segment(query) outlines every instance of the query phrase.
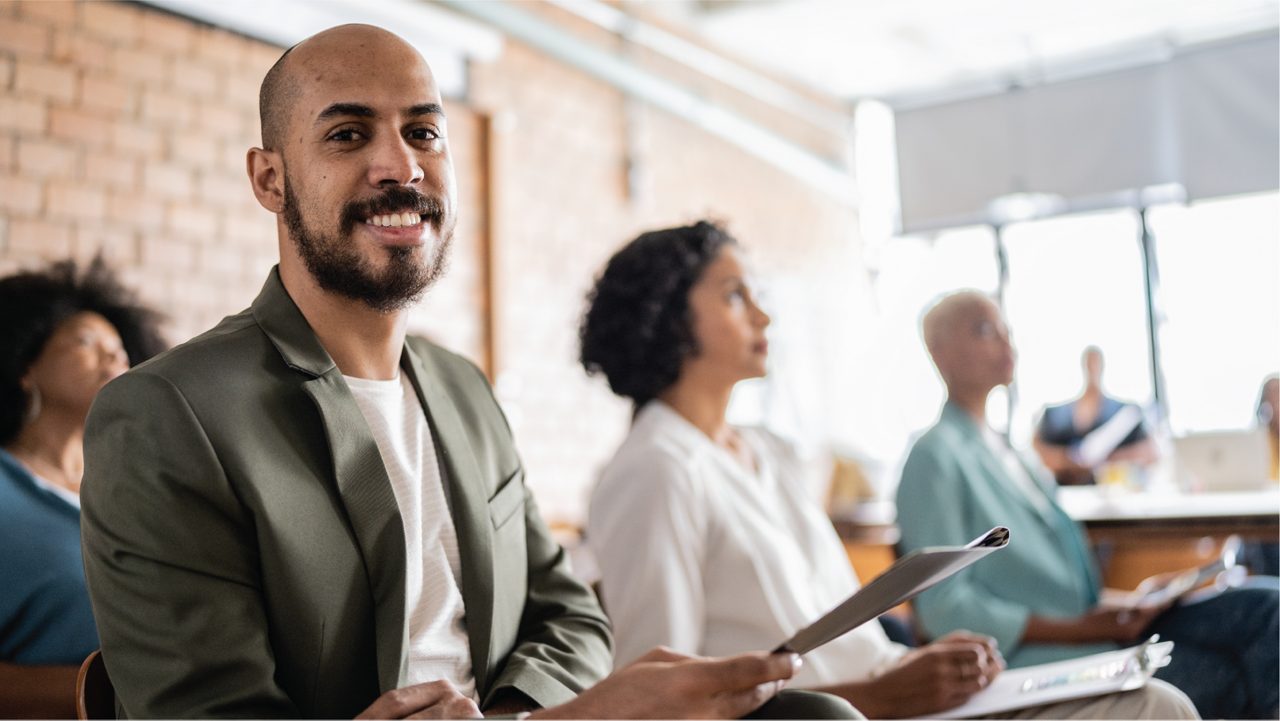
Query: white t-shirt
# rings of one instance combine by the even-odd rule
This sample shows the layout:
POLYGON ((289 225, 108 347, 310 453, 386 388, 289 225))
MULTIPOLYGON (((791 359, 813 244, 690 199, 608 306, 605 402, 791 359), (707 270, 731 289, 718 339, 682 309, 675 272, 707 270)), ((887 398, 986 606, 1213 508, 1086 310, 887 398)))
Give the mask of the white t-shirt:
POLYGON ((398 379, 385 381, 344 377, 363 416, 369 425, 392 485, 405 532, 406 549, 405 616, 408 627, 407 678, 408 685, 443 679, 451 681, 462 694, 475 697, 475 685, 465 620, 465 610, 460 588, 460 561, 457 538, 443 486, 430 428, 418 398, 408 378, 402 372, 398 379))
MULTIPOLYGON (((758 462, 752 473, 667 405, 654 400, 638 413, 630 434, 604 472, 592 498, 586 540, 601 566, 603 603, 614 625, 616 666, 624 665, 660 643, 683 653, 718 655, 770 650, 848 597, 859 586, 842 544, 830 522, 807 492, 801 462, 787 442, 759 428, 738 430, 758 462)), ((864 679, 894 664, 908 649, 889 640, 879 625, 871 622, 810 653, 792 685, 807 687, 864 679)))

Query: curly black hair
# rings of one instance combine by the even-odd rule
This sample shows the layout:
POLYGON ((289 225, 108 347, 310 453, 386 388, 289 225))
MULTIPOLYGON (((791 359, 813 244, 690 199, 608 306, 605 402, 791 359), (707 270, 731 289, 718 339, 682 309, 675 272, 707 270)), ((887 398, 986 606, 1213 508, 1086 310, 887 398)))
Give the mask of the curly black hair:
POLYGON ((698 351, 693 334, 688 301, 690 290, 725 246, 738 244, 719 224, 704 220, 691 225, 642 233, 611 257, 586 299, 588 306, 578 331, 581 345, 580 361, 589 375, 604 374, 614 394, 632 399, 637 410, 676 381, 684 360, 698 351))
POLYGON ((136 365, 165 349, 166 345, 159 331, 162 315, 137 303, 134 295, 123 287, 100 257, 96 257, 81 273, 74 261, 68 260, 54 263, 44 270, 23 272, 0 278, 0 446, 10 443, 20 432, 29 402, 20 382, 58 327, 76 313, 89 311, 97 313, 110 322, 120 335, 131 365, 136 365))

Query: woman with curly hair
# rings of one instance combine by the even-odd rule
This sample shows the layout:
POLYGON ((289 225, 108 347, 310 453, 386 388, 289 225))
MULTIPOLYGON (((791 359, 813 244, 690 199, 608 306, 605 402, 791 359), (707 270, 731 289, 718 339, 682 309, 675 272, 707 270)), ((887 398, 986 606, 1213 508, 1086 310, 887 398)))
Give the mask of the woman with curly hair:
POLYGON ((157 314, 139 305, 97 258, 81 273, 71 261, 56 263, 44 271, 22 272, 0 279, 0 558, 0 690, 0 706, 19 714, 17 693, 24 704, 39 704, 38 690, 61 687, 59 678, 70 678, 65 697, 48 700, 59 705, 39 707, 48 716, 69 705, 76 666, 99 644, 84 581, 79 536, 79 487, 83 466, 83 435, 86 416, 94 396, 108 381, 162 349, 157 314))
MULTIPOLYGON (((768 316, 757 304, 737 242, 718 225, 702 222, 642 234, 612 257, 591 292, 580 331, 582 364, 589 374, 603 374, 614 392, 634 402, 633 426, 592 493, 586 540, 600 564, 603 604, 613 623, 617 665, 625 664, 656 644, 684 653, 718 655, 771 648, 839 603, 858 585, 840 540, 819 505, 808 496, 801 462, 790 444, 765 429, 734 427, 725 414, 736 383, 766 375, 768 316)), ((879 624, 867 624, 808 654, 790 685, 842 695, 870 718, 917 716, 957 706, 989 683, 1005 666, 991 639, 960 631, 916 650, 891 642, 879 624)), ((1194 708, 1178 690, 1155 681, 1140 691, 1025 710, 1019 716, 1054 718, 1195 718, 1194 708)))

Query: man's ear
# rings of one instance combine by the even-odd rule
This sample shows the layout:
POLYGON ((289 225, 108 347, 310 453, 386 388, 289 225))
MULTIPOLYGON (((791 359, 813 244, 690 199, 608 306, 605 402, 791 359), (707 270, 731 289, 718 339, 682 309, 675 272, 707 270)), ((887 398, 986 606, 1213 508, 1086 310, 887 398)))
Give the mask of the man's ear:
POLYGON ((260 205, 272 213, 282 213, 284 206, 284 169, 280 153, 254 147, 247 152, 246 167, 253 191, 260 205))

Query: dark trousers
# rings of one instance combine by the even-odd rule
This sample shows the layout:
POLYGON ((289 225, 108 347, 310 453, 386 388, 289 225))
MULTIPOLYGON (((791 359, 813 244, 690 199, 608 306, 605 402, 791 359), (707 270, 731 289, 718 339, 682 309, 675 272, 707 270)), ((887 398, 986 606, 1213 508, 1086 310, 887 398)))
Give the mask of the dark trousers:
POLYGON ((752 713, 743 718, 750 719, 865 719, 848 701, 830 694, 809 691, 786 689, 752 713))
POLYGON ((1278 681, 1280 674, 1280 628, 1277 621, 1277 611, 1280 604, 1280 581, 1272 577, 1254 577, 1243 587, 1200 596, 1190 602, 1173 607, 1156 618, 1145 633, 1159 633, 1162 640, 1173 640, 1175 645, 1170 665, 1156 672, 1156 677, 1173 684, 1187 694, 1205 719, 1237 719, 1276 718, 1280 707, 1278 681))

